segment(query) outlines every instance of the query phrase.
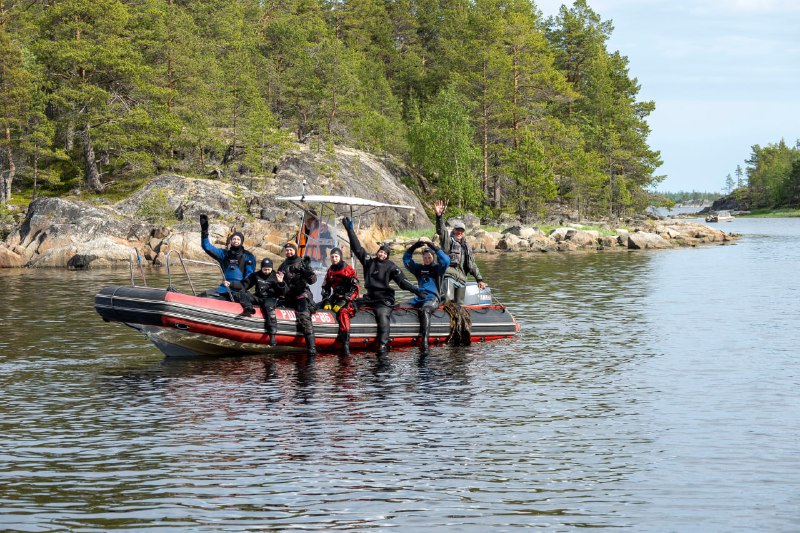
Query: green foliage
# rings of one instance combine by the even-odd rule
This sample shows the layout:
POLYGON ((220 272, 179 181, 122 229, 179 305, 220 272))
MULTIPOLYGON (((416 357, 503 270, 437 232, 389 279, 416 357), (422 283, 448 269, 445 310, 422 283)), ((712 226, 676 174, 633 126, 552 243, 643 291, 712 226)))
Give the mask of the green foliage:
POLYGON ((476 173, 476 165, 479 159, 479 152, 472 140, 474 136, 463 98, 452 87, 441 91, 425 111, 421 120, 410 127, 409 134, 409 148, 412 162, 422 174, 426 175, 433 184, 442 191, 442 195, 453 205, 463 209, 478 208, 482 196, 476 173))
POLYGON ((741 217, 766 218, 777 218, 800 217, 800 209, 756 209, 747 214, 742 214, 736 215, 741 217))
POLYGON ((688 203, 694 201, 700 201, 704 200, 713 201, 721 196, 719 192, 683 191, 679 191, 675 192, 659 192, 658 194, 678 204, 688 203))
MULTIPOLYGON (((377 1, 286 0, 278 3, 255 0, 206 0, 199 2, 160 0, 60 0, 53 2, 11 2, 0 24, 0 117, 12 135, 3 152, 6 176, 12 157, 22 186, 47 195, 80 186, 82 191, 129 190, 156 172, 172 171, 205 176, 211 168, 265 177, 290 147, 290 138, 326 150, 335 143, 350 145, 382 155, 406 158, 453 210, 486 214, 511 212, 523 219, 541 217, 553 199, 584 214, 617 216, 641 209, 650 199, 648 191, 664 177, 653 175, 661 156, 649 148, 647 119, 655 104, 636 100, 640 86, 628 73, 628 58, 605 48, 613 27, 580 0, 545 22, 533 4, 525 0, 377 1)), ((793 201, 800 196, 800 178, 776 186, 777 177, 760 166, 753 176, 753 195, 761 201, 793 201)))
POLYGON ((170 225, 176 221, 175 212, 168 202, 168 191, 164 189, 158 189, 142 202, 137 210, 136 215, 145 219, 153 224, 164 225, 170 225))
POLYGON ((415 241, 424 238, 432 239, 434 230, 407 229, 408 230, 402 230, 395 233, 394 238, 399 241, 415 241))
POLYGON ((783 206, 800 207, 800 141, 793 147, 789 147, 783 139, 779 142, 762 147, 754 144, 750 158, 746 161, 748 181, 747 191, 751 208, 773 208, 783 206))

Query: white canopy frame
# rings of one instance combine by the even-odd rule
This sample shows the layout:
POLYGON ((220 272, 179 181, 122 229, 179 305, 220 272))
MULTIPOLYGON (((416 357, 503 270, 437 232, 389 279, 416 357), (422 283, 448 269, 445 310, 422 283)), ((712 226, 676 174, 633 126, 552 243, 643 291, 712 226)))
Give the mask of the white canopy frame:
MULTIPOLYGON (((377 210, 385 208, 409 210, 415 210, 413 206, 397 204, 391 204, 350 196, 326 195, 307 195, 303 194, 296 196, 285 196, 275 197, 275 200, 289 202, 302 212, 299 229, 301 232, 306 215, 310 215, 325 223, 329 229, 333 227, 332 236, 334 240, 333 246, 338 246, 339 239, 350 244, 347 238, 339 235, 338 220, 339 216, 347 216, 360 226, 360 218, 370 214, 377 210)), ((327 270, 326 265, 323 261, 314 265, 315 272, 317 272, 318 281, 311 289, 317 302, 321 299, 321 285, 327 270)), ((353 267, 356 268, 355 259, 350 246, 350 261, 353 267)), ((318 243, 327 245, 331 243, 318 243)), ((334 247, 329 245, 328 249, 334 247)))

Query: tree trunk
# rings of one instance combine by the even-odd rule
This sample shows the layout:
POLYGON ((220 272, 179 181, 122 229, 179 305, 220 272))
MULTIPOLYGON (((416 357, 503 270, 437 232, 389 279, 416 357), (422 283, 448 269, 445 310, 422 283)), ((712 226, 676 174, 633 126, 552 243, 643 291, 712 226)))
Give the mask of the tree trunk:
POLYGON ((103 191, 104 187, 100 179, 100 173, 97 166, 94 149, 92 143, 90 135, 90 126, 87 124, 84 130, 84 151, 85 167, 86 183, 90 190, 98 193, 103 191))
MULTIPOLYGON (((489 196, 489 135, 489 112, 485 87, 482 93, 482 115, 481 119, 482 133, 481 143, 483 164, 482 174, 482 183, 485 197, 488 202, 489 196)), ((484 82, 486 82, 487 74, 487 65, 485 60, 483 66, 483 70, 484 82)))
POLYGON ((16 169, 14 164, 11 140, 10 128, 6 128, 5 133, 5 155, 8 162, 8 173, 0 179, 0 203, 5 204, 11 199, 11 187, 15 174, 16 169))

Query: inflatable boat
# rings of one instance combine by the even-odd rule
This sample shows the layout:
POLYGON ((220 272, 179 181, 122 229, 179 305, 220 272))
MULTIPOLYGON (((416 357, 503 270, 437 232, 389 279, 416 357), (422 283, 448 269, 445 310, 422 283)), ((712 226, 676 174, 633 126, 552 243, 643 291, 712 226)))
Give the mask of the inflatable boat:
MULTIPOLYGON (((275 308, 277 323, 276 346, 270 346, 261 309, 253 315, 244 315, 242 306, 231 298, 200 296, 195 290, 186 263, 197 263, 217 269, 221 282, 225 279, 218 264, 193 260, 184 260, 176 250, 166 253, 167 289, 148 287, 139 251, 132 249, 130 286, 115 285, 104 288, 95 296, 95 309, 105 321, 125 324, 143 333, 165 354, 171 357, 207 355, 211 356, 292 351, 305 351, 305 340, 299 329, 293 309, 275 308), (178 261, 191 289, 191 294, 177 290, 172 283, 171 265, 178 261), (137 285, 134 274, 134 262, 138 266, 142 285, 137 285)), ((519 332, 519 326, 510 312, 494 300, 489 287, 480 290, 475 282, 467 284, 464 306, 444 305, 432 313, 429 342, 433 346, 455 340, 461 343, 484 342, 513 337, 519 332)), ((302 194, 298 196, 276 197, 278 201, 289 202, 302 211, 304 222, 311 213, 325 228, 317 234, 302 235, 302 223, 296 239, 303 244, 299 254, 309 258, 317 276, 317 283, 310 288, 316 301, 321 299, 321 285, 327 269, 325 251, 339 245, 338 216, 363 217, 378 209, 414 209, 409 206, 389 204, 353 197, 302 194)), ((418 312, 415 308, 399 305, 392 311, 390 326, 390 348, 420 345, 418 312)), ((376 342, 377 329, 374 311, 365 306, 351 319, 350 350, 371 349, 376 342)), ((318 351, 338 351, 338 324, 334 312, 319 310, 312 317, 318 351)))
MULTIPOLYGON (((296 351, 305 352, 305 341, 298 328, 293 309, 275 308, 278 330, 276 337, 277 346, 270 346, 261 310, 250 316, 244 315, 240 304, 221 299, 196 296, 155 288, 131 286, 108 286, 95 295, 95 309, 105 321, 125 324, 141 332, 168 357, 211 356, 296 351)), ((501 305, 463 305, 471 320, 470 337, 471 342, 485 342, 514 337, 520 329, 511 313, 501 305)), ((399 306, 392 312, 390 347, 416 346, 420 343, 418 314, 415 308, 399 306)), ((368 350, 374 347, 377 330, 374 314, 370 308, 361 308, 351 320, 351 350, 368 350)), ((330 311, 319 310, 312 317, 318 351, 338 351, 340 345, 337 341, 338 327, 336 316, 330 311)), ((431 346, 446 343, 450 337, 456 320, 445 308, 440 308, 432 314, 429 342, 431 346)))

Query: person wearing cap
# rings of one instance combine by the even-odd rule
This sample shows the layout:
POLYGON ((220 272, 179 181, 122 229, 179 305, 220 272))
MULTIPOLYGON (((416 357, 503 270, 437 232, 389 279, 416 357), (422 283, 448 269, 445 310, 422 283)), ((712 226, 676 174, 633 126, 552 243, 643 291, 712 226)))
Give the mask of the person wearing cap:
POLYGON ((420 340, 420 348, 425 353, 428 349, 428 341, 430 329, 430 322, 431 314, 440 304, 441 285, 444 274, 450 264, 450 259, 435 243, 419 240, 405 251, 403 258, 404 266, 416 277, 422 295, 411 299, 410 304, 418 309, 418 313, 420 324, 419 334, 420 340), (413 254, 418 248, 422 248, 422 264, 413 261, 413 254), (434 254, 438 261, 434 262, 434 254))
POLYGON ((245 313, 250 314, 254 312, 253 305, 259 305, 265 320, 265 330, 269 337, 269 346, 276 346, 277 320, 275 313, 279 298, 283 297, 288 289, 284 281, 284 273, 274 271, 272 259, 266 258, 261 260, 260 269, 249 276, 242 282, 243 288, 239 297, 242 304, 245 309, 245 313), (251 288, 255 288, 254 295, 250 296, 247 292, 251 288))
POLYGON ((447 232, 443 219, 445 204, 441 201, 437 201, 433 204, 436 215, 436 231, 439 235, 442 243, 442 248, 450 259, 450 264, 445 273, 444 280, 444 287, 449 283, 454 284, 454 296, 453 301, 458 304, 463 304, 466 291, 467 276, 472 275, 478 283, 479 288, 484 289, 486 285, 475 262, 473 253, 467 242, 464 223, 460 221, 454 222, 452 231, 447 232))
POLYGON ((335 246, 330 253, 331 265, 328 269, 322 287, 322 293, 323 299, 320 303, 324 310, 330 310, 336 314, 339 328, 338 340, 342 342, 342 356, 349 356, 350 332, 350 320, 355 314, 354 300, 359 294, 358 278, 355 269, 344 260, 341 249, 335 246))
POLYGON ((309 356, 316 356, 315 336, 311 317, 315 310, 313 298, 310 287, 317 281, 316 274, 310 264, 310 258, 297 256, 297 245, 290 241, 284 245, 285 260, 278 268, 278 273, 283 273, 286 290, 283 301, 286 306, 295 310, 296 319, 302 333, 304 335, 309 356))
POLYGON ((242 281, 255 271, 256 260, 254 255, 244 248, 244 235, 237 230, 230 238, 228 248, 219 248, 210 243, 208 229, 209 225, 207 214, 200 214, 201 236, 201 247, 207 254, 218 262, 222 268, 224 279, 216 291, 217 295, 228 295, 235 299, 234 295, 242 290, 242 281))
POLYGON ((388 259, 391 250, 387 244, 381 245, 374 257, 370 255, 363 249, 353 228, 352 220, 346 217, 342 221, 348 235, 351 249, 356 257, 362 265, 364 270, 364 282, 367 294, 356 301, 357 306, 366 305, 372 308, 376 318, 377 328, 377 354, 385 354, 388 350, 388 345, 390 338, 390 319, 395 301, 395 291, 390 285, 390 281, 394 281, 400 288, 421 297, 423 293, 405 278, 400 268, 388 259))

